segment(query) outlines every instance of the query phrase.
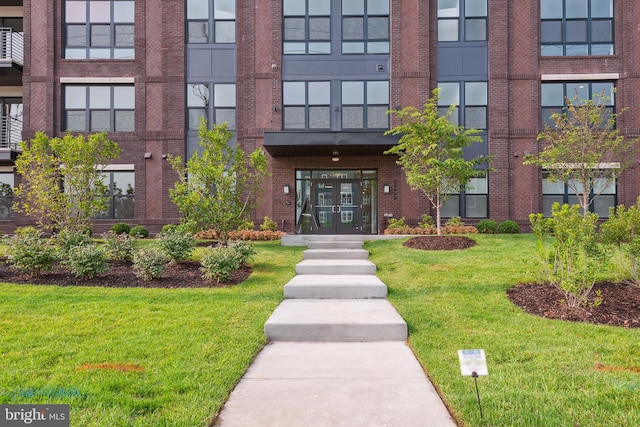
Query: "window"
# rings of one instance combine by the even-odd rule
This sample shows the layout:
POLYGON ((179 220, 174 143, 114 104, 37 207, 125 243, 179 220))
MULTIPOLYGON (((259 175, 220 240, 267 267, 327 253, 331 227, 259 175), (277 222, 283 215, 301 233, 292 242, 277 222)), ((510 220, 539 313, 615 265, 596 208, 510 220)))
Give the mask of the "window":
POLYGON ((389 0, 368 0, 350 1, 344 0, 342 3, 342 54, 378 54, 389 53, 389 0))
POLYGON ((283 28, 283 54, 331 54, 331 21, 330 17, 331 13, 331 0, 283 0, 283 13, 284 17, 283 28))
POLYGON ((227 130, 236 130, 236 84, 199 83, 187 85, 188 130, 197 130, 201 117, 208 123, 218 124, 227 123, 227 130), (210 108, 211 101, 213 98, 213 108, 210 108))
POLYGON ((0 172, 0 220, 7 220, 13 218, 13 213, 12 209, 13 203, 14 175, 12 172, 0 172))
POLYGON ((440 90, 438 101, 438 107, 441 115, 445 115, 451 105, 456 106, 450 118, 453 123, 457 125, 463 125, 470 130, 471 128, 481 130, 487 129, 487 105, 488 99, 487 82, 439 82, 438 87, 440 90), (458 105, 465 105, 461 111, 458 105))
POLYGON ((134 218, 135 190, 135 175, 133 171, 108 171, 103 173, 103 182, 108 188, 106 195, 109 205, 107 209, 96 216, 97 219, 129 219, 134 218))
POLYGON ((572 99, 576 97, 578 101, 583 101, 592 99, 596 96, 604 96, 607 101, 607 111, 612 114, 615 111, 614 82, 594 81, 592 82, 573 82, 541 83, 542 124, 550 126, 555 126, 555 122, 550 118, 553 113, 562 111, 566 105, 566 99, 572 99))
POLYGON ((135 130, 135 97, 133 85, 120 85, 116 86, 102 85, 85 86, 81 85, 64 85, 64 116, 66 129, 70 131, 85 132, 101 132, 105 131, 130 132, 135 130))
POLYGON ((605 55, 614 55, 614 43, 613 0, 540 0, 540 7, 541 25, 540 30, 541 56, 605 55))
MULTIPOLYGON (((551 217, 552 206, 555 202, 562 204, 566 203, 572 205, 580 203, 575 193, 582 191, 582 185, 577 182, 561 182, 549 180, 549 172, 545 171, 543 173, 542 187, 543 215, 547 217, 551 217)), ((592 202, 590 206, 590 211, 594 212, 601 218, 609 218, 609 208, 616 206, 617 189, 615 179, 611 183, 611 180, 604 178, 597 178, 593 190, 590 195, 592 202)))
POLYGON ((487 41, 487 0, 438 0, 438 8, 437 12, 438 20, 438 41, 445 42, 456 42, 461 40, 470 41, 487 41))
POLYGON ((457 193, 450 194, 441 209, 441 216, 445 218, 449 218, 457 216, 465 218, 488 218, 488 177, 480 177, 472 178, 466 187, 464 191, 457 193))
POLYGON ((236 39, 236 27, 235 23, 236 15, 236 4, 235 0, 187 0, 187 43, 235 43, 236 39))
POLYGON ((329 129, 331 125, 330 114, 330 92, 331 94, 330 82, 283 82, 283 87, 284 129, 329 129))
POLYGON ((389 81, 342 81, 342 129, 387 129, 389 125, 387 113, 389 106, 389 81))
POLYGON ((134 0, 65 0, 65 41, 64 58, 69 59, 134 59, 134 0))

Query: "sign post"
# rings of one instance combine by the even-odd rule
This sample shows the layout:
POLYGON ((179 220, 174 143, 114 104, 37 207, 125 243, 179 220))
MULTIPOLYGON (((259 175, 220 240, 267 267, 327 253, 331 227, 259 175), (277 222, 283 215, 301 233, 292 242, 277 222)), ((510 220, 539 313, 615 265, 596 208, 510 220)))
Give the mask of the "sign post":
POLYGON ((460 363, 461 374, 464 376, 470 376, 474 378, 477 397, 481 419, 483 418, 481 403, 477 381, 478 376, 488 376, 488 370, 484 350, 480 349, 474 350, 458 350, 458 355, 460 363))

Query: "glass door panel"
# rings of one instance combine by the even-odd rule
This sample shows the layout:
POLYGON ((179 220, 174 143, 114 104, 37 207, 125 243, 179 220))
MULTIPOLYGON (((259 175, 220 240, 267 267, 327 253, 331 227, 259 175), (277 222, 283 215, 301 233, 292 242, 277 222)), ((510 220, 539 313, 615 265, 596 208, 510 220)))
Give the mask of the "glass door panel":
POLYGON ((314 199, 314 212, 319 228, 318 233, 331 234, 334 232, 335 224, 335 218, 336 206, 334 200, 335 183, 328 181, 320 181, 315 184, 314 199))

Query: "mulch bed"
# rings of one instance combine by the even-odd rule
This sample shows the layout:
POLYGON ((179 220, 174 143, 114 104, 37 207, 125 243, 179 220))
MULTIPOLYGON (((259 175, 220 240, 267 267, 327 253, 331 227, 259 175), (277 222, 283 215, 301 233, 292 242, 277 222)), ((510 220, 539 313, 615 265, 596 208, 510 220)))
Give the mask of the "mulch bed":
POLYGON ((201 263, 194 261, 188 261, 177 264, 169 264, 163 272, 162 277, 146 282, 135 276, 130 262, 112 262, 106 272, 92 279, 81 279, 61 268, 43 272, 40 277, 33 277, 11 267, 4 260, 0 260, 0 282, 5 282, 23 284, 35 284, 69 286, 86 286, 128 288, 133 287, 156 288, 186 288, 209 287, 222 287, 235 285, 241 283, 248 278, 251 272, 251 267, 242 267, 233 273, 230 281, 220 283, 203 279, 200 269, 201 263))
POLYGON ((471 238, 463 236, 450 236, 452 235, 434 236, 420 236, 414 237, 404 242, 404 246, 415 249, 428 250, 454 250, 465 249, 476 245, 476 242, 471 238))
MULTIPOLYGON (((640 286, 618 283, 603 282, 595 285, 592 293, 591 303, 597 295, 595 291, 600 291, 602 300, 599 305, 589 304, 585 307, 571 308, 564 301, 564 293, 552 285, 540 284, 520 284, 508 290, 507 295, 513 303, 528 313, 546 318, 575 322, 581 322, 619 326, 627 328, 640 328, 640 286)), ((427 250, 447 250, 464 249, 476 245, 475 241, 467 237, 461 236, 417 236, 406 241, 404 245, 411 248, 427 250)))

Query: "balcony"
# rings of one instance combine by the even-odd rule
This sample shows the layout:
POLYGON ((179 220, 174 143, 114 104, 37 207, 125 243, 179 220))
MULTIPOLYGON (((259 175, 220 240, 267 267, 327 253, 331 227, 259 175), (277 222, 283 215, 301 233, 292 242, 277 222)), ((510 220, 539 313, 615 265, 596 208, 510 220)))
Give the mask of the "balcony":
POLYGON ((19 145, 22 140, 22 117, 2 116, 0 119, 0 162, 5 161, 14 161, 21 150, 19 145))
POLYGON ((24 58, 24 38, 22 33, 6 27, 0 27, 0 85, 5 86, 22 86, 22 77, 24 58))

